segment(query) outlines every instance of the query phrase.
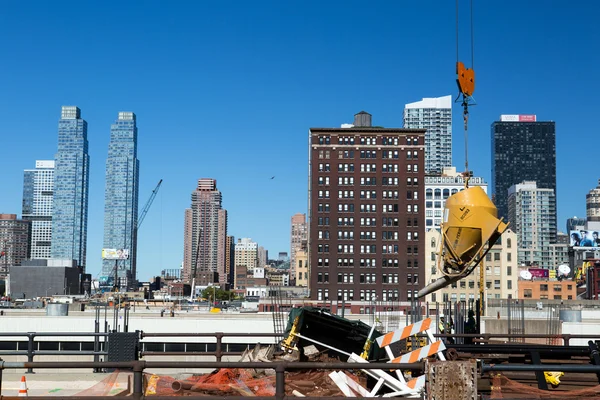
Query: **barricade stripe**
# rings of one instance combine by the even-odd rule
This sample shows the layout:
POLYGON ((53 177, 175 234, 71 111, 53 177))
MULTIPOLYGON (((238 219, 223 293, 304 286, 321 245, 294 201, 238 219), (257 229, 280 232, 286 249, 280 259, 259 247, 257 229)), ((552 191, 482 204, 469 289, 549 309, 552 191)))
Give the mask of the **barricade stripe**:
POLYGON ((422 359, 433 355, 437 353, 446 349, 442 341, 438 341, 424 347, 405 354, 396 358, 391 361, 393 363, 413 363, 418 361, 422 359))
POLYGON ((409 325, 404 328, 388 333, 376 339, 379 347, 384 347, 388 345, 397 341, 402 340, 416 334, 424 331, 430 328, 431 324, 431 318, 427 318, 414 324, 409 325))
POLYGON ((422 375, 407 382, 407 386, 411 389, 419 389, 424 386, 425 380, 425 375, 422 375))

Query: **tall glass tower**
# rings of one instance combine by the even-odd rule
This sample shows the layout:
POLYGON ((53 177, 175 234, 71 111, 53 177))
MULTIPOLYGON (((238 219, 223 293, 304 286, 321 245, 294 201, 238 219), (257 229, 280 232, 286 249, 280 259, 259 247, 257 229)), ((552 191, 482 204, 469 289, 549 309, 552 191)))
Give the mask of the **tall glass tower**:
POLYGON ((405 105, 404 114, 404 128, 426 129, 425 140, 425 173, 430 174, 441 174, 444 168, 452 166, 452 96, 445 96, 436 98, 425 98, 421 101, 416 102, 405 105))
MULTIPOLYGON (((538 188, 552 189, 556 197, 556 138, 554 121, 537 121, 536 115, 500 115, 500 121, 492 122, 491 129, 492 173, 492 192, 499 217, 508 217, 508 191, 510 187, 525 181, 535 181, 538 188)), ((554 212, 552 225, 556 227, 556 214, 554 212)))
POLYGON ((129 254, 128 258, 119 260, 109 259, 103 259, 102 274, 106 282, 113 282, 116 270, 119 280, 118 284, 122 288, 133 289, 136 281, 136 257, 138 213, 139 163, 137 156, 137 134, 136 117, 133 112, 119 112, 117 121, 111 125, 111 132, 106 169, 105 205, 104 212, 104 249, 127 250, 129 254))
POLYGON ((33 259, 49 259, 51 255, 52 223, 54 176, 55 160, 36 160, 36 169, 28 169, 24 171, 22 214, 22 220, 31 221, 31 244, 28 258, 33 259))
POLYGON ((73 106, 63 106, 58 131, 58 151, 55 157, 55 170, 54 193, 52 220, 52 235, 51 258, 76 260, 78 265, 85 269, 86 261, 87 228, 88 210, 89 161, 87 133, 87 122, 80 117, 80 108, 73 106))

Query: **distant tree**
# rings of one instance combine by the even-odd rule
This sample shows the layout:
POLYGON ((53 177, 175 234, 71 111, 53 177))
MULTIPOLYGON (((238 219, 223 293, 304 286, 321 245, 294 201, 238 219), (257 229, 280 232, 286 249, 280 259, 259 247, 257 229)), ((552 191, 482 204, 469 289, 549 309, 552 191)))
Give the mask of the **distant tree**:
POLYGON ((202 291, 201 296, 202 298, 209 299, 214 302, 213 296, 215 296, 217 301, 233 300, 238 298, 234 292, 220 289, 221 288, 208 287, 202 291))

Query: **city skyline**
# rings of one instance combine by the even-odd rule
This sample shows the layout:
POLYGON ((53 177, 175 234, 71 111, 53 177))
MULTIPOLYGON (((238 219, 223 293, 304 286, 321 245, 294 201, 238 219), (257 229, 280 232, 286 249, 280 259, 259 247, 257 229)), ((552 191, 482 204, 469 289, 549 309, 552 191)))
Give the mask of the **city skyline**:
MULTIPOLYGON (((112 15, 107 7, 85 4, 79 9, 61 5, 42 4, 27 10, 15 3, 7 4, 0 18, 0 32, 16 39, 6 44, 6 74, 11 77, 4 89, 0 104, 8 117, 0 128, 7 153, 0 161, 0 169, 6 188, 0 201, 0 213, 20 213, 22 174, 37 159, 52 159, 56 149, 56 114, 61 105, 75 104, 82 108, 89 125, 90 153, 90 209, 87 268, 97 278, 101 264, 105 161, 108 142, 107 129, 119 109, 135 110, 145 138, 139 149, 145 167, 140 179, 140 200, 145 203, 159 178, 165 182, 140 232, 139 278, 145 280, 162 269, 177 268, 182 260, 182 210, 189 206, 189 187, 201 176, 213 176, 226 196, 230 233, 237 237, 251 237, 274 254, 289 250, 289 215, 307 212, 306 195, 307 129, 312 126, 341 126, 353 112, 363 109, 375 115, 374 126, 401 127, 403 105, 418 99, 456 93, 454 59, 454 4, 444 4, 432 8, 422 4, 383 3, 368 7, 343 7, 307 2, 301 7, 289 4, 266 3, 263 7, 241 6, 233 12, 223 5, 212 5, 201 12, 198 4, 187 8, 129 4, 119 5, 124 19, 115 21, 111 31, 99 25, 112 15), (407 63, 399 50, 408 46, 424 49, 418 62, 407 63), (64 37, 70 37, 72 47, 84 49, 88 57, 64 51, 64 37), (135 47, 137 56, 115 65, 114 54, 129 54, 135 47), (427 14, 433 28, 425 30, 418 20, 427 14), (348 20, 362 21, 357 27, 343 29, 348 20), (408 23, 393 29, 400 14, 408 23), (83 21, 77 17, 83 11, 90 17, 83 21), (306 21, 316 28, 306 31, 306 21), (28 118, 17 117, 26 109, 28 118)), ((591 3, 577 24, 569 22, 575 11, 566 5, 541 6, 537 3, 507 2, 502 8, 482 3, 476 7, 476 39, 477 107, 472 108, 469 123, 470 166, 476 175, 491 183, 489 126, 499 114, 537 114, 539 119, 557 122, 557 194, 558 226, 562 228, 567 217, 585 216, 585 195, 598 184, 598 171, 593 168, 578 169, 575 180, 570 168, 577 144, 594 143, 596 132, 588 124, 600 83, 593 79, 579 79, 565 91, 560 72, 578 64, 578 75, 593 77, 600 55, 580 49, 592 48, 599 38, 592 21, 600 6, 591 3), (541 66, 539 60, 551 55, 555 62, 541 66), (510 60, 520 60, 516 69, 510 60)), ((464 166, 463 130, 460 107, 453 107, 453 165, 464 166)), ((578 160, 592 159, 591 145, 578 150, 578 160)))

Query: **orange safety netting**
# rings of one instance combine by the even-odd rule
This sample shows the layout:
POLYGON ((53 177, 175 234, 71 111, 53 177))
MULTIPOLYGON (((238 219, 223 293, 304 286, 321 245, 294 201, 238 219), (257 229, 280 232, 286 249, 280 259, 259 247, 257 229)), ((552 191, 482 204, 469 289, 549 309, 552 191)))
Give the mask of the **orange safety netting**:
MULTIPOLYGON (((123 382, 122 383, 123 379, 119 380, 122 382, 117 382, 119 379, 119 372, 120 371, 116 370, 105 378, 91 387, 75 394, 75 396, 107 396, 114 395, 129 391, 128 384, 127 382, 123 382)), ((127 379, 128 375, 129 374, 125 373, 125 379, 127 379)))
POLYGON ((578 399, 580 398, 600 400, 600 385, 577 390, 542 390, 535 387, 512 380, 501 374, 497 374, 492 378, 491 399, 517 399, 521 398, 526 399, 578 399))
MULTIPOLYGON (((170 376, 146 375, 145 380, 145 396, 185 396, 193 393, 220 396, 274 396, 276 378, 272 375, 266 375, 262 372, 252 369, 235 369, 221 368, 207 375, 193 376, 183 380, 177 380, 170 376)), ((286 395, 293 396, 295 391, 307 396, 343 396, 343 394, 328 375, 330 371, 295 371, 286 373, 285 378, 286 395)), ((356 377, 351 377, 359 381, 356 377)))
POLYGON ((234 396, 273 396, 275 393, 275 376, 254 377, 250 370, 242 369, 234 369, 222 368, 210 374, 190 377, 184 380, 176 380, 169 376, 158 376, 154 375, 147 378, 146 396, 150 396, 154 395, 161 396, 180 396, 192 392, 208 394, 213 395, 234 396))

